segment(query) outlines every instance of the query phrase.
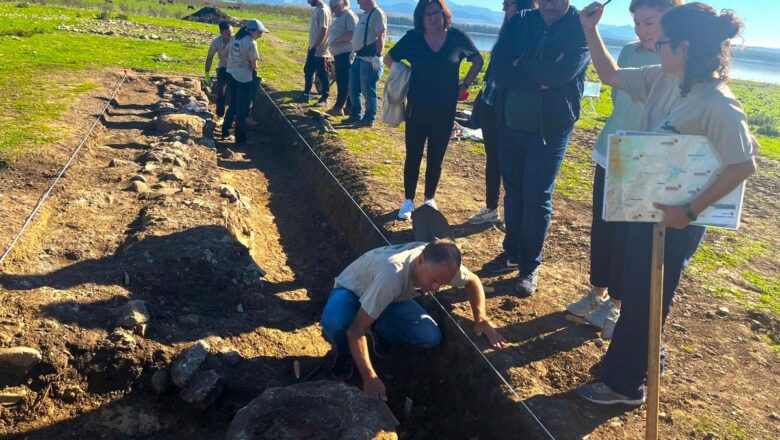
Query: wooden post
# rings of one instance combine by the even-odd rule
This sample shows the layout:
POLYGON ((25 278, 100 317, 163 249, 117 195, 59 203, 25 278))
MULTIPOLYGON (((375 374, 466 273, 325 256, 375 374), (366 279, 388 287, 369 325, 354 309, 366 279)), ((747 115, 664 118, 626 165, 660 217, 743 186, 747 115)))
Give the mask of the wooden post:
POLYGON ((650 310, 648 352, 647 383, 646 440, 658 440, 658 421, 660 386, 660 358, 663 298, 664 250, 666 227, 660 222, 655 224, 653 228, 651 281, 650 288, 650 310))

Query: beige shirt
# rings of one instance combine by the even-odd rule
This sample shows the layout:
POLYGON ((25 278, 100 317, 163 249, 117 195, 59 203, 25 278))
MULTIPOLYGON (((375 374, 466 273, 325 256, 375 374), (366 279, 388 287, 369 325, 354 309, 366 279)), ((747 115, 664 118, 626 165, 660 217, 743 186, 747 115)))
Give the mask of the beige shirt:
MULTIPOLYGON (((618 131, 644 131, 644 104, 633 100, 629 94, 613 87, 611 96, 613 104, 613 111, 600 133, 592 156, 595 161, 605 169, 607 165, 607 146, 609 135, 613 134, 618 131)), ((617 61, 619 67, 640 67, 660 64, 660 58, 656 53, 645 48, 639 41, 630 43, 623 47, 617 61)))
MULTIPOLYGON (((309 37, 309 48, 315 48, 315 44, 318 37, 330 27, 332 19, 330 7, 324 4, 316 6, 310 18, 309 37)), ((320 57, 329 57, 330 55, 328 48, 328 40, 326 37, 320 46, 316 47, 315 56, 320 57)))
POLYGON ((353 49, 351 41, 348 41, 340 43, 333 43, 354 30, 358 21, 358 16, 350 9, 346 9, 340 16, 335 18, 332 23, 330 28, 328 37, 329 41, 329 50, 333 56, 339 55, 343 53, 351 52, 353 49))
POLYGON ((376 7, 374 12, 363 12, 359 17, 358 24, 356 25, 352 41, 353 50, 357 51, 364 47, 364 37, 367 46, 378 40, 380 34, 387 30, 387 16, 380 8, 376 7), (371 15, 370 23, 367 23, 369 15, 371 15))
MULTIPOLYGON (((378 319, 380 315, 389 304, 412 299, 422 294, 413 284, 411 277, 411 269, 412 263, 422 252, 426 244, 422 241, 405 244, 382 247, 372 250, 364 254, 348 266, 335 280, 334 288, 344 288, 353 292, 359 299, 362 309, 374 319, 378 319)), ((462 265, 449 284, 454 287, 464 287, 472 273, 462 265)))
POLYGON ((230 46, 229 45, 232 38, 227 40, 229 41, 225 43, 221 35, 213 39, 209 47, 206 64, 207 66, 211 65, 213 58, 216 53, 219 59, 218 63, 217 68, 223 68, 227 67, 230 46))
POLYGON ((226 71, 233 76, 234 80, 244 83, 252 81, 252 75, 253 71, 251 62, 259 59, 259 55, 256 42, 248 35, 236 41, 235 35, 229 42, 230 49, 226 71))
POLYGON ((664 73, 660 65, 656 65, 633 69, 621 69, 618 74, 626 92, 635 100, 645 104, 644 131, 670 134, 703 135, 708 139, 723 163, 729 165, 749 161, 755 153, 757 145, 749 130, 746 116, 741 106, 725 83, 712 82, 695 84, 686 97, 681 96, 680 83, 676 76, 664 73))

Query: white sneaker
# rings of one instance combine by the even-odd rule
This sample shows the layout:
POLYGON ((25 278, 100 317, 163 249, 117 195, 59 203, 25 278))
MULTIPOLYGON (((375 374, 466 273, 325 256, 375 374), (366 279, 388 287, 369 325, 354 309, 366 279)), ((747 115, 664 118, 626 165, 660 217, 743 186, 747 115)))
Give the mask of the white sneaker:
MULTIPOLYGON (((605 300, 601 305, 586 316, 585 319, 588 323, 600 329, 603 329, 605 323, 608 318, 616 322, 619 317, 619 311, 611 300, 605 300)), ((604 339, 609 339, 607 338, 601 337, 604 339)))
POLYGON ((595 288, 593 288, 579 300, 567 305, 566 310, 572 314, 581 317, 585 317, 602 305, 606 300, 601 298, 601 297, 597 292, 595 288))
POLYGON ((480 211, 468 219, 468 223, 472 224, 493 223, 497 223, 502 222, 497 209, 482 208, 480 211))
POLYGON ((438 208, 436 203, 434 199, 426 199, 425 201, 424 199, 424 204, 429 206, 438 211, 438 208))
POLYGON ((402 220, 411 220, 412 213, 415 208, 413 200, 409 199, 405 199, 400 209, 399 208, 398 218, 402 220))
MULTIPOLYGON (((620 316, 620 311, 613 304, 612 309, 615 311, 610 311, 605 318, 602 326, 601 335, 602 339, 607 340, 611 340, 617 322, 620 316)), ((612 305, 612 300, 608 302, 612 305)))

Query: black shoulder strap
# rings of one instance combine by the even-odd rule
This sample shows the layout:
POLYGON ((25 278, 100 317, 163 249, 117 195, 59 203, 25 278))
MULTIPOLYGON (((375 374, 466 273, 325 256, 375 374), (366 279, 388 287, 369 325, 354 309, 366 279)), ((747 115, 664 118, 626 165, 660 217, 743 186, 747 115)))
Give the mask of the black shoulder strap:
POLYGON ((369 28, 371 17, 374 12, 377 8, 376 7, 370 11, 367 18, 366 22, 366 26, 364 34, 363 46, 365 47, 365 46, 367 42, 367 36, 369 28))

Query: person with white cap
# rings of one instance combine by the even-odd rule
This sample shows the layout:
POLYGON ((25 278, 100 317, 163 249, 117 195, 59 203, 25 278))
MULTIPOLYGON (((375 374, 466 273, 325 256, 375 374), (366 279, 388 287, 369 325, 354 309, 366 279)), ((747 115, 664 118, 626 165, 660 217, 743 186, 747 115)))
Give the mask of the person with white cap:
POLYGON ((227 72, 230 76, 230 104, 224 119, 221 134, 223 139, 227 137, 234 120, 236 124, 235 133, 235 144, 246 143, 246 118, 249 112, 250 99, 252 94, 252 84, 257 79, 256 65, 259 55, 256 40, 269 30, 258 20, 252 19, 247 21, 231 40, 227 68, 227 72))

